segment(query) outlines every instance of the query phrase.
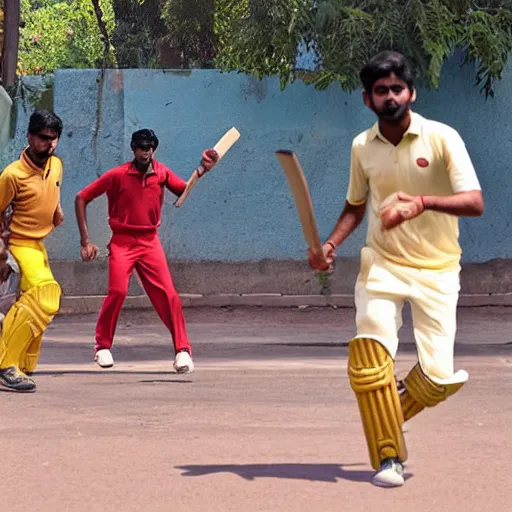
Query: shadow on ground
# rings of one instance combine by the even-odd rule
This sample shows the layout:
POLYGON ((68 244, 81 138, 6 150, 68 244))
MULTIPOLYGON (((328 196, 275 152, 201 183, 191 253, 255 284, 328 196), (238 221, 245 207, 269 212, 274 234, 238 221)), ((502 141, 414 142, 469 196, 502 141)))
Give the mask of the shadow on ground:
MULTIPOLYGON (((198 477, 215 474, 226 473, 232 473, 246 480, 251 481, 260 478, 295 479, 316 482, 325 482, 336 483, 339 479, 363 483, 370 483, 375 472, 367 470, 347 469, 346 468, 363 466, 365 464, 350 464, 346 465, 330 464, 314 464, 282 463, 280 464, 223 465, 199 465, 177 466, 175 467, 183 472, 182 476, 187 477, 198 477)), ((405 476, 406 480, 414 476, 410 473, 405 476)))
MULTIPOLYGON (((191 380, 172 379, 155 378, 158 376, 163 377, 167 376, 174 377, 181 375, 186 376, 183 374, 179 374, 175 371, 171 370, 167 371, 154 371, 146 370, 142 371, 134 370, 118 370, 103 369, 93 370, 78 370, 73 369, 69 370, 46 370, 40 371, 36 370, 33 374, 33 377, 44 376, 50 376, 55 377, 67 375, 93 375, 103 377, 113 377, 121 375, 129 375, 155 377, 154 379, 139 380, 142 383, 169 383, 188 384, 194 382, 191 380)), ((186 378, 191 377, 187 373, 186 378)))

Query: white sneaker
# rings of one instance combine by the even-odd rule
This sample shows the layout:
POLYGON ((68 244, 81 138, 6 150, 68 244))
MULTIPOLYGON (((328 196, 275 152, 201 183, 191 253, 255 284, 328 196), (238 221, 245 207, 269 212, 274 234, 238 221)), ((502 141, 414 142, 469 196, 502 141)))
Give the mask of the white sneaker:
POLYGON ((191 357, 189 353, 185 351, 179 351, 175 358, 174 365, 174 369, 179 373, 192 373, 194 370, 194 365, 191 357))
POLYGON ((95 357, 94 359, 99 366, 103 368, 109 368, 113 366, 114 362, 113 357, 110 350, 108 349, 101 349, 96 352, 95 357))
POLYGON ((379 469, 374 476, 372 482, 375 486, 387 488, 398 487, 402 486, 405 482, 403 475, 404 471, 403 464, 396 459, 389 458, 382 461, 379 469))

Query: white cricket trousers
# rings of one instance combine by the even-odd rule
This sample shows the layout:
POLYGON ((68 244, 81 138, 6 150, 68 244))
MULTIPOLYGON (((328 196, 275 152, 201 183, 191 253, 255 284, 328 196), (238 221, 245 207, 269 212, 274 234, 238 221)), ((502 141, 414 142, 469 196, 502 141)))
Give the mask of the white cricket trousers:
POLYGON ((456 330, 456 315, 460 286, 460 268, 444 271, 420 269, 398 265, 387 260, 370 247, 364 247, 361 251, 361 265, 355 288, 357 338, 371 338, 381 343, 394 359, 398 348, 398 332, 402 325, 402 310, 406 301, 410 302, 413 321, 413 326, 419 361, 423 372, 435 382, 441 385, 468 381, 468 374, 462 370, 454 374, 454 346, 456 330))

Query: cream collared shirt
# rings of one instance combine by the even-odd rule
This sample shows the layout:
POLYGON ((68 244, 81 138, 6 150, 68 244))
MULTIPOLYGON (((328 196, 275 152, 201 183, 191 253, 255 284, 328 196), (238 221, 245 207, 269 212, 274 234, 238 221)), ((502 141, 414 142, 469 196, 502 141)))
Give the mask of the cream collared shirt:
POLYGON ((347 200, 351 205, 360 205, 367 201, 369 216, 367 244, 389 261, 409 267, 438 270, 458 268, 461 250, 458 240, 459 235, 458 218, 452 215, 427 210, 415 219, 408 221, 389 231, 382 231, 378 211, 381 203, 392 193, 402 191, 414 196, 423 195, 444 196, 466 191, 481 190, 476 173, 464 143, 457 131, 446 125, 412 113, 411 123, 401 142, 395 147, 380 134, 378 123, 355 138, 352 147, 350 177, 347 200))

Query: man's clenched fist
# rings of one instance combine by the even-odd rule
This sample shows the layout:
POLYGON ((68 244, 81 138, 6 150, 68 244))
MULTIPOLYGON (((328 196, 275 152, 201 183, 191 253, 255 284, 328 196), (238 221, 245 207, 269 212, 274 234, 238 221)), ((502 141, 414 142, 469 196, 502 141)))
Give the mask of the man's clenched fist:
POLYGON ((204 172, 208 172, 215 166, 218 161, 219 157, 218 153, 213 149, 208 149, 202 152, 201 166, 204 170, 204 172))
POLYGON ((399 225, 405 221, 410 220, 420 215, 425 209, 423 200, 421 196, 411 196, 403 192, 398 192, 391 195, 382 202, 379 213, 381 220, 383 230, 389 230, 399 225))

